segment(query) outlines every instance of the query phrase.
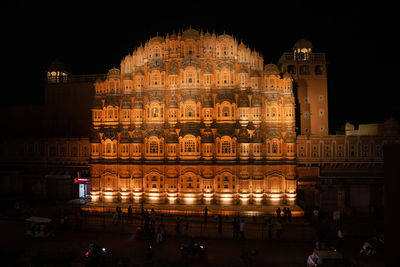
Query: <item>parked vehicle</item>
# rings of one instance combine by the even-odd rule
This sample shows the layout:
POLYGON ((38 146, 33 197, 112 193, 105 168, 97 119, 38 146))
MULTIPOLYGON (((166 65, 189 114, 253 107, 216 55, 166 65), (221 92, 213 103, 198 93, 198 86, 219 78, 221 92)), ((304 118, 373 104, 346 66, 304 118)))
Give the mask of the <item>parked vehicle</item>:
POLYGON ((34 217, 30 217, 25 220, 25 234, 30 237, 37 238, 45 238, 50 236, 54 236, 54 227, 52 219, 43 217, 38 217, 32 216, 34 217))

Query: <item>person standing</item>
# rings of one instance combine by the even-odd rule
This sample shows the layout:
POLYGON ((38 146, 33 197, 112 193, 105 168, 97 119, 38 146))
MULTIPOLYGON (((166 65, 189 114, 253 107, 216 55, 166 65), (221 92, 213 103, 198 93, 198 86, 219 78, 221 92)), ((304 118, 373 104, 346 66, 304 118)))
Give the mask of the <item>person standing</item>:
POLYGON ((180 235, 180 218, 178 217, 177 216, 175 228, 176 234, 177 236, 180 235))
POLYGON ((133 216, 131 204, 128 208, 128 223, 132 223, 133 216))
POLYGON ((238 224, 236 216, 232 222, 233 234, 233 238, 234 240, 238 239, 238 224))
POLYGON ((292 223, 292 213, 290 208, 287 208, 287 214, 289 223, 292 223))
POLYGON ((222 233, 222 216, 220 215, 218 215, 218 232, 221 233, 222 233))
POLYGON ((279 206, 276 211, 277 219, 279 220, 281 216, 281 210, 279 206))
POLYGON ((282 225, 280 221, 278 220, 276 223, 277 234, 277 238, 280 239, 282 231, 282 225))
POLYGON ((208 211, 207 205, 204 210, 204 222, 207 223, 208 211))
POLYGON ((240 221, 239 229, 240 231, 240 236, 243 241, 244 237, 245 223, 243 219, 240 221))
POLYGON ((269 220, 267 225, 268 229, 268 237, 270 241, 272 238, 272 222, 273 221, 269 220))
POLYGON ((338 227, 337 233, 338 243, 338 247, 339 249, 343 249, 343 238, 344 236, 342 230, 339 228, 338 227))

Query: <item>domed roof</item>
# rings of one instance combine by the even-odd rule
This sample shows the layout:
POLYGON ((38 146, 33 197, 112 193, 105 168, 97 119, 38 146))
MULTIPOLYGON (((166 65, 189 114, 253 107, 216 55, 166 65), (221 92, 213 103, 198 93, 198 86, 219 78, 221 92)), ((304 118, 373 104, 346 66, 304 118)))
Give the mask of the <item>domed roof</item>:
POLYGON ((257 127, 254 132, 252 138, 252 142, 255 143, 263 143, 263 134, 260 128, 261 127, 257 127))
POLYGON ((252 96, 251 105, 253 107, 262 107, 262 103, 261 96, 259 94, 255 94, 252 96))
POLYGON ((217 103, 221 103, 225 101, 226 101, 230 103, 234 103, 236 102, 233 94, 231 91, 219 91, 217 97, 216 96, 216 101, 217 103))
POLYGON ((120 139, 120 143, 130 143, 132 140, 130 136, 129 135, 129 131, 128 133, 127 129, 125 129, 121 132, 120 139))
POLYGON ((239 143, 249 143, 250 141, 250 135, 245 127, 242 127, 239 132, 238 139, 239 143))
POLYGON ((100 98, 95 98, 92 105, 92 109, 102 109, 102 102, 100 98))
POLYGON ((126 73, 126 74, 123 75, 123 80, 132 80, 132 78, 131 74, 126 73))
POLYGON ((182 34, 182 39, 184 40, 191 39, 195 40, 199 40, 200 36, 198 31, 194 29, 188 28, 190 29, 185 30, 182 34))
POLYGON ((285 73, 283 76, 284 79, 288 79, 288 78, 292 79, 292 75, 290 73, 286 72, 285 73))
POLYGON ((116 68, 111 68, 113 69, 110 69, 107 75, 107 79, 113 78, 115 79, 119 79, 120 77, 120 70, 116 68))
POLYGON ((310 41, 303 39, 301 39, 295 43, 293 48, 295 49, 298 48, 312 48, 312 43, 310 41))
POLYGON ((143 102, 143 98, 139 96, 136 96, 134 99, 134 108, 141 108, 139 109, 143 108, 144 104, 143 102))
POLYGON ((223 39, 232 40, 233 42, 233 37, 230 35, 224 33, 224 34, 218 36, 217 39, 218 40, 225 40, 223 39))
POLYGON ((132 136, 132 142, 135 143, 143 143, 143 137, 140 129, 139 128, 135 128, 135 129, 132 136))
POLYGON ((248 95, 244 92, 243 92, 239 94, 238 103, 238 107, 249 107, 250 105, 248 95))
POLYGON ((280 73, 278 67, 274 64, 269 64, 264 67, 264 74, 269 75, 279 75, 280 73))
POLYGON ((203 102, 202 105, 204 108, 212 108, 214 107, 212 94, 208 93, 207 92, 204 96, 203 102))
POLYGON ((171 94, 171 95, 168 100, 167 107, 170 108, 178 108, 178 100, 175 94, 171 94))
POLYGON ((177 40, 177 36, 175 32, 174 32, 168 36, 170 40, 177 40))
POLYGON ((99 136, 99 135, 98 131, 97 131, 93 129, 92 129, 90 138, 90 142, 93 143, 101 143, 99 136))
POLYGON ((105 107, 109 106, 118 107, 120 103, 120 100, 118 96, 108 95, 107 95, 105 99, 104 107, 105 105, 105 107))
POLYGON ((62 63, 59 59, 55 59, 48 67, 46 70, 47 72, 50 71, 66 71, 66 68, 63 62, 62 63))
POLYGON ((204 143, 214 143, 214 140, 212 132, 210 128, 208 126, 203 132, 202 136, 201 137, 201 142, 204 143))
POLYGON ((122 109, 130 109, 131 107, 131 99, 129 97, 125 97, 122 103, 122 109))
POLYGON ((178 143, 179 141, 178 142, 178 137, 176 131, 174 129, 170 129, 170 130, 166 137, 166 143, 178 143))
POLYGON ((161 43, 165 42, 164 38, 160 36, 156 35, 158 36, 152 37, 149 41, 149 43, 157 43, 155 42, 161 43))

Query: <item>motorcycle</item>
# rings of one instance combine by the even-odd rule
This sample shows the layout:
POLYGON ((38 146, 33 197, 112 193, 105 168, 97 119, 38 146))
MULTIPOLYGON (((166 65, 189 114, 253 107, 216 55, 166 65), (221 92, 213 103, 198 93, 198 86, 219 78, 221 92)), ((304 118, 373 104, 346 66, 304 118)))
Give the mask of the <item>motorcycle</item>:
POLYGON ((376 251, 374 247, 368 242, 364 242, 364 243, 360 251, 360 254, 363 254, 367 256, 372 256, 376 254, 376 251))
POLYGON ((89 244, 89 248, 88 249, 85 253, 86 261, 86 266, 100 266, 104 263, 106 254, 106 248, 97 246, 98 245, 93 242, 89 244))
POLYGON ((186 258, 191 257, 196 257, 200 259, 202 259, 205 255, 205 246, 203 245, 202 244, 189 242, 188 244, 182 245, 180 249, 182 257, 186 258))

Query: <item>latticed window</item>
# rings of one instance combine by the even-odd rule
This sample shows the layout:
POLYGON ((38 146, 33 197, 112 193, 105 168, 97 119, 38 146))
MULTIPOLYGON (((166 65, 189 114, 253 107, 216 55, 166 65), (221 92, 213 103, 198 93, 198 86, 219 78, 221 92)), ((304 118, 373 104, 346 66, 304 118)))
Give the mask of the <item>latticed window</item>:
POLYGON ((108 143, 106 145, 106 153, 111 153, 111 145, 112 144, 108 143))
POLYGON ((185 113, 187 117, 194 117, 194 113, 195 114, 193 106, 189 105, 187 105, 185 109, 185 113))
POLYGON ((222 153, 231 153, 231 147, 229 142, 228 141, 224 141, 223 143, 222 141, 222 153))
POLYGON ((229 107, 223 107, 222 112, 223 117, 228 117, 229 115, 229 107))
POLYGON ((151 143, 150 141, 150 153, 158 153, 158 143, 156 141, 152 141, 151 143))
POLYGON ((154 107, 153 107, 151 111, 152 115, 152 117, 158 117, 158 108, 154 107))
POLYGON ((278 151, 278 146, 277 142, 273 142, 272 147, 272 153, 277 153, 278 151))
POLYGON ((185 140, 184 147, 185 152, 195 152, 195 142, 192 140, 187 140, 186 142, 185 140))

